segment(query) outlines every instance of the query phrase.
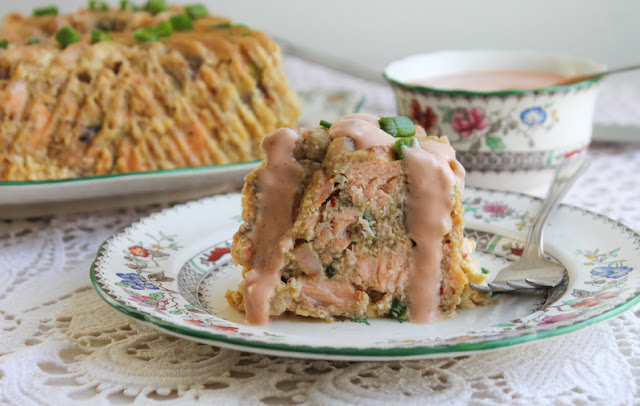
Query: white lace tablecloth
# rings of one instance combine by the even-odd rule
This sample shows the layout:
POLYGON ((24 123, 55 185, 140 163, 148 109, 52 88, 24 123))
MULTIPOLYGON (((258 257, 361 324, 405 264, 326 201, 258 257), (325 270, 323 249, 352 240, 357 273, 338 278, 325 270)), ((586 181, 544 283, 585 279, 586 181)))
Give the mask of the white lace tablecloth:
MULTIPOLYGON (((140 324, 107 306, 91 288, 88 269, 100 243, 129 223, 163 207, 157 206, 132 209, 120 209, 39 219, 0 222, 0 404, 20 405, 133 404, 164 405, 191 404, 267 405, 412 404, 532 405, 633 404, 640 398, 640 308, 634 308, 618 317, 550 340, 463 357, 401 362, 331 362, 264 356, 213 347, 170 336, 140 324)), ((592 146, 593 163, 564 201, 602 213, 640 230, 640 145, 599 145, 592 146)), ((390 90, 385 86, 356 79, 289 57, 285 65, 296 87, 345 87, 367 94, 366 110, 381 113, 393 112, 394 106, 390 90)), ((620 120, 623 124, 638 124, 638 115, 633 114, 640 101, 633 89, 626 92, 636 96, 626 107, 629 115, 620 120)), ((599 106, 597 117, 606 122, 618 116, 599 106)))

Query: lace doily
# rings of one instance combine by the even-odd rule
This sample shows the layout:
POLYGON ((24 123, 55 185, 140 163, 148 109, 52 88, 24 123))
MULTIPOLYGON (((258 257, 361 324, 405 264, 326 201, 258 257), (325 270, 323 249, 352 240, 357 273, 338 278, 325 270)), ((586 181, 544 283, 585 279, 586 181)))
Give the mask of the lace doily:
MULTIPOLYGON (((317 404, 424 404, 519 405, 632 404, 640 395, 640 310, 636 307, 616 318, 550 340, 463 357, 401 362, 328 362, 264 356, 213 347, 170 336, 135 321, 107 306, 90 287, 89 267, 101 242, 131 222, 164 207, 154 206, 139 209, 111 210, 88 214, 57 216, 48 219, 0 221, 0 405, 146 404, 151 405, 204 404, 278 405, 317 404)), ((635 229, 640 229, 640 207, 637 202, 640 185, 640 147, 593 146, 593 163, 564 201, 608 215, 635 229)), ((387 90, 373 85, 369 102, 382 113, 390 107, 376 102, 376 94, 387 90)))

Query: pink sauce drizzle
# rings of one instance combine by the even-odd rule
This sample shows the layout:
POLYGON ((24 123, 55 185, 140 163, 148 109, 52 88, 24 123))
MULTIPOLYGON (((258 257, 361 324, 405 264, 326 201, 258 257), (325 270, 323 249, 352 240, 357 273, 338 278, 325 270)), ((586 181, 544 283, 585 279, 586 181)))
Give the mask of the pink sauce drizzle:
POLYGON ((299 187, 299 175, 301 167, 293 156, 296 140, 301 136, 290 128, 282 128, 265 137, 262 144, 266 156, 265 165, 258 174, 257 183, 259 190, 256 195, 257 212, 255 226, 251 234, 253 245, 253 268, 245 274, 245 287, 244 304, 247 323, 261 325, 269 322, 269 304, 281 275, 281 271, 284 265, 284 253, 293 247, 291 230, 295 217, 294 199, 299 187))
POLYGON ((458 173, 451 169, 450 162, 455 160, 455 152, 449 145, 433 142, 423 142, 420 147, 404 148, 409 191, 406 206, 406 212, 409 237, 416 243, 411 252, 408 291, 410 320, 419 323, 431 322, 443 318, 439 309, 440 296, 442 249, 442 238, 452 230, 451 213, 455 203, 454 186, 463 184, 464 170, 457 161, 453 165, 458 173))
POLYGON ((396 139, 381 129, 378 122, 379 118, 370 114, 360 113, 345 116, 336 121, 329 130, 329 134, 332 139, 343 137, 349 137, 354 141, 356 149, 367 149, 375 146, 388 145, 392 145, 396 139))

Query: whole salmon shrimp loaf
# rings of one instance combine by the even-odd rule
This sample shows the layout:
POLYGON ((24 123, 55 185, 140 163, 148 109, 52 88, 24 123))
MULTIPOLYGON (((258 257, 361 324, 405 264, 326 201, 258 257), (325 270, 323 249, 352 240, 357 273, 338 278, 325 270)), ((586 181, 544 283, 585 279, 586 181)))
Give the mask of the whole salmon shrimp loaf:
POLYGON ((247 322, 254 324, 268 324, 270 317, 288 313, 330 320, 335 318, 390 317, 424 323, 455 315, 456 308, 470 308, 487 302, 487 296, 471 290, 469 283, 482 283, 486 277, 471 257, 476 244, 463 238, 464 214, 461 198, 464 186, 464 172, 446 138, 427 136, 421 127, 416 126, 406 117, 378 117, 367 114, 354 114, 342 118, 333 123, 322 122, 318 128, 282 128, 268 135, 262 143, 266 156, 265 163, 247 177, 243 192, 243 224, 234 237, 232 255, 235 262, 243 267, 243 280, 236 291, 227 292, 227 300, 235 308, 245 313, 247 322))
POLYGON ((90 7, 67 15, 59 15, 55 6, 34 10, 32 17, 12 13, 4 19, 0 31, 0 180, 35 180, 65 178, 223 164, 256 160, 263 157, 260 144, 264 135, 282 126, 294 125, 299 115, 298 100, 282 71, 280 51, 276 43, 264 34, 223 18, 210 16, 204 6, 168 7, 163 0, 119 1, 120 7, 110 8, 102 1, 89 2, 90 7))

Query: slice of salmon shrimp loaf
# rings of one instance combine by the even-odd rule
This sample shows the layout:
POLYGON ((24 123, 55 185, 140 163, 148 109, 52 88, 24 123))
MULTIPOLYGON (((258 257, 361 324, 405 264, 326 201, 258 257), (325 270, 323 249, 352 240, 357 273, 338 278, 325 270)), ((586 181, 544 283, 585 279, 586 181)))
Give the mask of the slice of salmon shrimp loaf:
POLYGON ((289 313, 322 319, 376 317, 390 316, 403 320, 425 323, 454 315, 457 308, 470 308, 487 302, 487 296, 471 290, 469 283, 482 283, 486 277, 471 257, 475 243, 463 237, 464 211, 461 201, 464 184, 464 171, 447 139, 429 136, 406 117, 379 117, 367 114, 353 114, 341 118, 333 123, 322 122, 318 128, 282 128, 268 135, 261 144, 267 157, 263 165, 247 176, 243 192, 243 223, 234 237, 232 255, 235 262, 243 267, 243 280, 236 291, 228 291, 226 297, 231 306, 245 314, 248 324, 266 324, 271 317, 289 313))

